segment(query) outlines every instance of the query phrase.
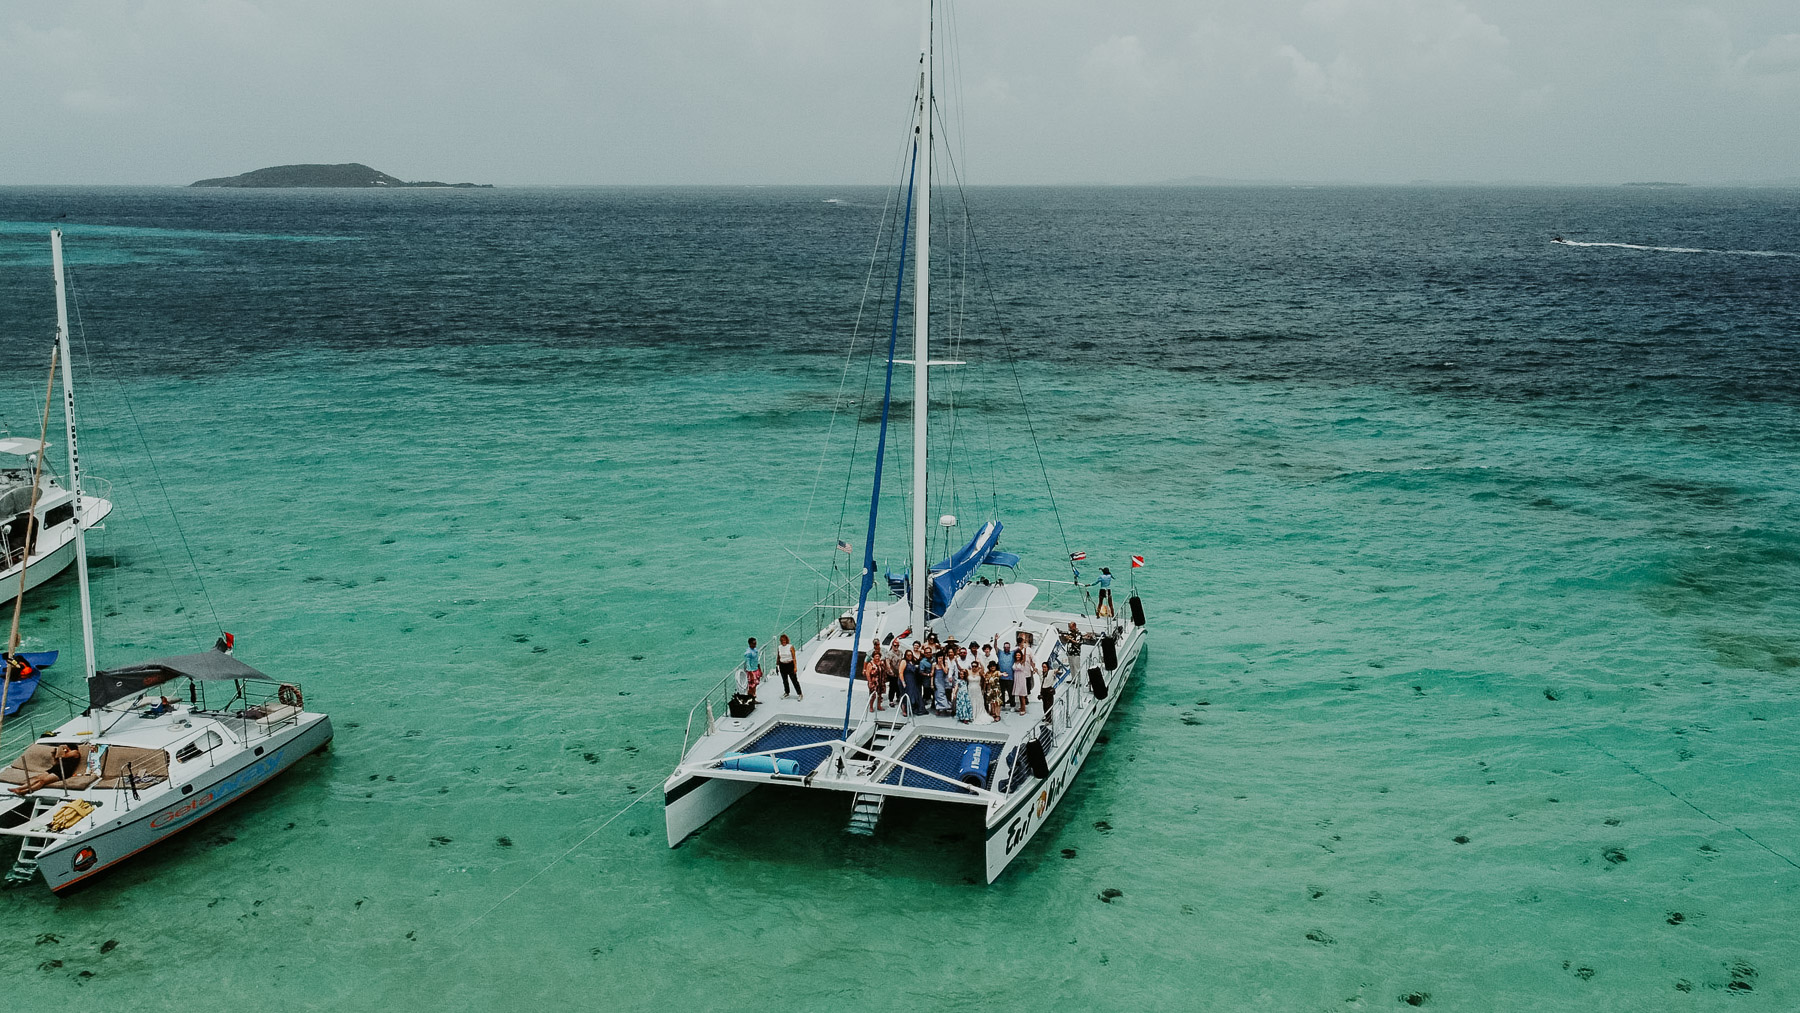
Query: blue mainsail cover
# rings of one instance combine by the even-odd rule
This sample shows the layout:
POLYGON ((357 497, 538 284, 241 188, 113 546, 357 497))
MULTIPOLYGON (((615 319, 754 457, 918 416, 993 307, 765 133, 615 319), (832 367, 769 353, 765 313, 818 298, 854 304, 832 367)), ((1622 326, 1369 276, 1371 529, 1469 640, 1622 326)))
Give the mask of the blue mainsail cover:
POLYGON ((927 614, 931 619, 940 617, 957 590, 967 583, 970 577, 996 547, 1002 528, 999 521, 988 521, 968 543, 932 569, 930 577, 930 591, 927 614))

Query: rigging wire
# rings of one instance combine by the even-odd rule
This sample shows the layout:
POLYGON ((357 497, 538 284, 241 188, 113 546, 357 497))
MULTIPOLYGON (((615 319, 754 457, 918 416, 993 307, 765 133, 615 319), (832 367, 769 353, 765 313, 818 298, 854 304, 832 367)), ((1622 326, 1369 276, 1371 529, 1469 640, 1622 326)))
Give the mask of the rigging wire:
MULTIPOLYGON (((118 400, 126 409, 143 447, 145 457, 162 494, 172 522, 187 556, 198 586, 219 631, 223 633, 223 626, 201 573, 149 444, 142 425, 122 384, 112 380, 112 386, 118 400)), ((76 332, 80 341, 85 364, 90 376, 100 375, 91 371, 92 355, 87 338, 82 310, 82 291, 78 286, 72 265, 65 264, 65 273, 69 283, 70 299, 76 314, 76 332)), ((170 570, 162 553, 160 541, 155 537, 153 524, 148 523, 148 514, 144 509, 134 484, 128 481, 123 482, 130 491, 141 516, 147 520, 145 526, 160 565, 166 573, 170 570)), ((190 637, 200 640, 185 609, 180 611, 189 630, 190 637)))
MULTIPOLYGON (((860 435, 865 424, 861 410, 867 402, 877 357, 878 343, 872 335, 855 416, 856 420, 851 451, 846 467, 836 537, 839 542, 843 541, 844 528, 848 514, 848 504, 858 467, 857 452, 860 446, 860 435)), ((906 132, 908 140, 902 144, 895 163, 896 188, 893 193, 892 205, 896 214, 901 214, 903 228, 907 213, 898 209, 901 171, 910 150, 911 129, 906 132)), ((907 122, 910 126, 914 122, 919 101, 919 90, 916 86, 913 98, 909 104, 907 122)), ((896 247, 889 247, 888 264, 893 265, 900 252, 896 247)), ((832 570, 834 574, 839 572, 840 561, 834 546, 832 570)), ((853 335, 850 354, 854 354, 857 345, 853 335)))
MULTIPOLYGON (((1072 553, 1057 503, 1040 442, 1034 424, 1011 341, 1012 331, 1006 324, 990 279, 984 252, 975 229, 970 225, 970 238, 978 273, 978 282, 995 315, 997 332, 1001 338, 1002 351, 1008 364, 1056 523, 1065 552, 1072 553)), ((953 153, 947 151, 946 155, 958 193, 966 207, 967 195, 962 176, 953 153)), ((1070 559, 1071 571, 1079 574, 1070 559)))
MULTIPOLYGON (((837 419, 843 407, 843 395, 854 356, 856 343, 884 238, 893 195, 889 193, 884 202, 862 292, 845 357, 826 435, 821 446, 818 463, 800 529, 800 540, 804 548, 811 514, 821 481, 837 419)), ((794 576, 790 571, 776 615, 777 624, 785 613, 794 576)), ((840 514, 839 533, 841 538, 842 513, 840 514)))

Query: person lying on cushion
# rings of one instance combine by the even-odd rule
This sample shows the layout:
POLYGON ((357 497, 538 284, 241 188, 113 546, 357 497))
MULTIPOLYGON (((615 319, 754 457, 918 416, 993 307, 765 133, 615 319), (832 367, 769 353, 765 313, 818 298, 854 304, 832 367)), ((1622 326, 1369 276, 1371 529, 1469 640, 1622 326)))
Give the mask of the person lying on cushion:
POLYGON ((29 776, 24 783, 12 790, 13 794, 22 796, 57 783, 71 776, 81 769, 83 754, 79 746, 67 742, 54 746, 49 770, 43 773, 29 776))

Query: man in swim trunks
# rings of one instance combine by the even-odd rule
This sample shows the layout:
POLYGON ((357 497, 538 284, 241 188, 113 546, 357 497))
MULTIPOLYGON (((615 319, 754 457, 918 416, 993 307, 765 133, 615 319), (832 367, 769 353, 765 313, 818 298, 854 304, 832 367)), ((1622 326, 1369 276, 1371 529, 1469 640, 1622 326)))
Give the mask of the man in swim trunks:
POLYGON ((11 790, 13 794, 22 796, 57 783, 71 776, 81 768, 83 753, 79 746, 69 743, 54 745, 49 771, 31 776, 21 785, 11 790))
POLYGON ((760 657, 757 647, 756 637, 749 637, 748 642, 748 647, 744 655, 745 691, 752 699, 756 698, 758 686, 762 678, 760 657))

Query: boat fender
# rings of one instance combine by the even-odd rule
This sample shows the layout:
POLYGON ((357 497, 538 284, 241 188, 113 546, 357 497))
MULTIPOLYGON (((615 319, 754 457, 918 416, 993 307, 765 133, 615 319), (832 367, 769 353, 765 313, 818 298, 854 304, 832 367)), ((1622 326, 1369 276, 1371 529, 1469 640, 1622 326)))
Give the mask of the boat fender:
POLYGON ((1035 778, 1044 779, 1049 776, 1049 768, 1041 740, 1037 738, 1033 738, 1026 741, 1024 745, 1024 755, 1025 763, 1035 778))
POLYGON ((292 684, 281 684, 278 690, 278 700, 284 705, 303 709, 303 697, 299 687, 292 684))
POLYGON ((965 784, 978 788, 985 787, 995 751, 993 746, 986 744, 971 744, 964 751, 957 778, 965 784))
POLYGON ((1144 611, 1140 596, 1133 595, 1129 600, 1130 611, 1133 624, 1141 628, 1146 625, 1144 611))
POLYGON ((1109 688, 1106 682, 1101 667, 1095 666, 1088 669, 1088 676, 1091 690, 1096 699, 1104 700, 1108 696, 1109 688))
POLYGON ((1117 670, 1118 660, 1116 646, 1116 640, 1111 634, 1102 638, 1100 642, 1104 664, 1107 671, 1117 670))
POLYGON ((795 760, 784 757, 780 758, 764 755, 753 755, 747 756, 733 753, 721 758, 719 765, 723 769, 792 775, 798 775, 798 765, 795 760))

